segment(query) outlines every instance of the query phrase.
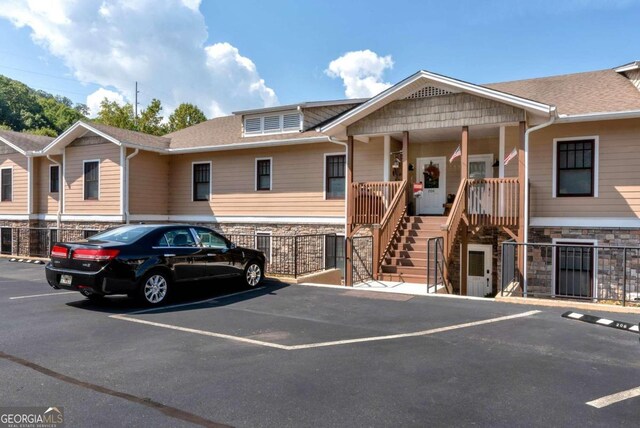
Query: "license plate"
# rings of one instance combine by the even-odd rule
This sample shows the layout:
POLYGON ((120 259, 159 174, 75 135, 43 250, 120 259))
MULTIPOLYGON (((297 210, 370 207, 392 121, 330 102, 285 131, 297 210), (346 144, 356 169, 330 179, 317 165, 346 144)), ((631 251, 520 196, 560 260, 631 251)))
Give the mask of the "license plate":
POLYGON ((60 284, 63 285, 71 285, 72 281, 72 276, 70 275, 61 275, 60 280, 60 284))

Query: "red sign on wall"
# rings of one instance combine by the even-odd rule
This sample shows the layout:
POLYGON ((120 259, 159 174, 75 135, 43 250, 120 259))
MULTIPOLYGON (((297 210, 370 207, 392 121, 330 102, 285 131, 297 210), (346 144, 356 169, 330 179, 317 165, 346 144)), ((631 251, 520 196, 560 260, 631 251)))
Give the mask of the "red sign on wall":
POLYGON ((415 193, 419 192, 423 190, 423 184, 422 182, 418 182, 413 184, 413 193, 415 193))

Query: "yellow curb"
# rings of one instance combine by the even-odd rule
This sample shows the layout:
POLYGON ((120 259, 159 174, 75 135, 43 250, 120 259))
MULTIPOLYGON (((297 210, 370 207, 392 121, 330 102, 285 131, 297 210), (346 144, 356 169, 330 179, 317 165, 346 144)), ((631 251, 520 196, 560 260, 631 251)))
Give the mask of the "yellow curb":
POLYGON ((550 299, 515 297, 498 296, 494 299, 499 302, 528 305, 565 308, 589 310, 593 311, 602 312, 629 313, 640 314, 640 307, 624 306, 619 306, 615 305, 573 301, 550 299))

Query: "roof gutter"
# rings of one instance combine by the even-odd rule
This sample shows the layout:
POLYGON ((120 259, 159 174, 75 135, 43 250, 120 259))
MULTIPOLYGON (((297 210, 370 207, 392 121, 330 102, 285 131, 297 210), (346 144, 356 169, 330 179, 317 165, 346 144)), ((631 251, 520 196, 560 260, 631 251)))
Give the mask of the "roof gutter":
POLYGON ((627 110, 629 111, 611 112, 607 112, 591 113, 575 115, 559 115, 555 123, 567 123, 582 122, 606 120, 627 119, 640 118, 640 110, 627 110))
POLYGON ((327 142, 328 136, 318 136, 316 137, 310 137, 281 140, 272 140, 243 143, 226 144, 224 145, 195 147, 181 148, 168 149, 164 152, 168 154, 191 153, 222 151, 235 150, 266 147, 283 146, 327 142))
POLYGON ((53 159, 50 154, 45 156, 49 161, 58 166, 59 176, 58 180, 59 192, 59 197, 56 218, 56 228, 59 229, 61 228, 61 222, 62 206, 64 199, 63 195, 64 187, 60 179, 61 174, 63 169, 61 163, 53 159))
MULTIPOLYGON (((524 237, 523 242, 525 245, 525 253, 526 251, 526 244, 528 243, 529 225, 529 188, 528 184, 529 180, 529 138, 532 133, 549 126, 555 123, 557 119, 557 110, 555 106, 551 106, 549 113, 550 113, 551 117, 548 121, 530 128, 525 131, 524 152, 525 173, 524 194, 524 237)), ((523 277, 524 285, 523 289, 525 298, 527 295, 527 264, 525 260, 523 267, 523 277)))

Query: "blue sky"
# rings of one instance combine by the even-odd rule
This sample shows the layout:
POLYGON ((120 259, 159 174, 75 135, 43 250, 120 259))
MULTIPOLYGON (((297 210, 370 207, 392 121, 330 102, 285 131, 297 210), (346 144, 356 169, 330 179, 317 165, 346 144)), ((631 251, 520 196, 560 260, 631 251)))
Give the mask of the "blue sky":
POLYGON ((94 93, 93 102, 103 95, 122 101, 131 99, 135 79, 140 82, 142 105, 154 96, 162 100, 168 111, 184 100, 198 104, 209 116, 225 114, 238 109, 351 96, 368 96, 422 68, 476 83, 484 83, 608 68, 639 59, 640 0, 488 1, 289 1, 226 1, 171 0, 163 1, 139 0, 134 7, 120 1, 83 0, 81 7, 62 0, 34 3, 0 0, 0 73, 81 103, 94 93))

